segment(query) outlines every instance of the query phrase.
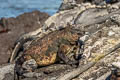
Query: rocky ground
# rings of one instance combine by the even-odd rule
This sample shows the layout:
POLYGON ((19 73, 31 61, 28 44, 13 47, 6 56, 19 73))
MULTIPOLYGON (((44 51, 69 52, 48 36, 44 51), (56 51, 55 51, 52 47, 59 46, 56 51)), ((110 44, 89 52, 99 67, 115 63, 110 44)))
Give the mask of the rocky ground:
MULTIPOLYGON (((114 2, 117 0, 113 0, 113 2, 106 2, 106 3, 102 0, 94 0, 90 2, 92 0, 89 0, 89 3, 81 3, 85 1, 84 0, 78 1, 80 0, 64 0, 64 1, 61 5, 59 11, 51 17, 47 14, 36 11, 31 13, 24 14, 14 18, 5 19, 1 20, 2 24, 1 23, 1 28, 7 25, 8 26, 4 28, 8 31, 1 31, 0 36, 3 36, 3 40, 2 45, 1 44, 3 50, 0 57, 1 57, 1 61, 5 61, 0 63, 7 63, 9 56, 4 58, 2 57, 6 54, 10 55, 11 53, 12 52, 8 51, 9 47, 13 47, 13 44, 18 37, 22 34, 26 32, 31 32, 22 36, 18 39, 26 38, 26 37, 35 35, 39 37, 40 38, 45 35, 52 31, 58 30, 62 27, 66 27, 68 23, 72 25, 76 28, 83 32, 85 34, 80 39, 84 41, 85 45, 85 49, 81 61, 80 59, 80 64, 78 68, 74 68, 68 65, 62 64, 56 64, 40 68, 34 71, 36 72, 24 74, 25 78, 21 78, 20 80, 72 80, 120 80, 114 77, 116 76, 112 77, 115 79, 109 79, 112 69, 120 68, 120 62, 119 64, 120 58, 120 7, 120 2, 114 2), (14 33, 18 33, 19 30, 20 34, 11 35, 14 33), (3 45, 10 45, 8 46, 4 48, 3 45), (8 39, 13 39, 8 41, 4 41, 8 39), (14 39, 10 37, 15 36, 14 39), (97 2, 100 1, 102 2, 97 2), (3 56, 1 55, 4 54, 3 56)), ((0 70, 0 80, 8 80, 13 80, 14 76, 14 63, 8 63, 10 64, 1 65, 0 70)), ((119 73, 119 69, 117 69, 118 71, 119 73)))

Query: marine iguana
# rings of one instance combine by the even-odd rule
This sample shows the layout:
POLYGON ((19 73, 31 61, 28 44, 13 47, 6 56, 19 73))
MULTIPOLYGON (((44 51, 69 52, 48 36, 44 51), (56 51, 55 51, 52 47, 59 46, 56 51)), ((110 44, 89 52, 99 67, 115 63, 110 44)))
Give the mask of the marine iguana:
POLYGON ((63 63, 71 65, 74 65, 79 64, 79 59, 80 59, 82 54, 81 51, 83 51, 84 45, 83 47, 84 43, 84 42, 79 39, 84 33, 79 31, 80 30, 73 28, 75 27, 67 26, 66 28, 59 30, 54 31, 45 36, 41 38, 39 38, 33 41, 26 50, 24 50, 23 54, 16 60, 15 65, 15 73, 17 73, 17 75, 21 75, 26 72, 33 71, 38 67, 45 66, 47 66, 53 64, 57 62, 63 61, 63 63), (35 65, 33 64, 30 64, 25 61, 29 61, 30 60, 34 60, 35 62, 35 65), (30 65, 28 66, 30 67, 22 67, 26 65, 26 66, 30 65), (37 65, 37 67, 35 66, 36 65, 37 65))

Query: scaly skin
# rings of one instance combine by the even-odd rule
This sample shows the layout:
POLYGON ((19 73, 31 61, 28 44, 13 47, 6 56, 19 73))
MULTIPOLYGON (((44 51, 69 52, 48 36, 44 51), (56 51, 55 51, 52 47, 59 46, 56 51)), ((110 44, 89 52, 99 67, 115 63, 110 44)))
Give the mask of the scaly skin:
POLYGON ((67 28, 57 31, 52 32, 49 34, 43 37, 44 38, 37 39, 31 43, 29 47, 24 51, 23 55, 19 58, 18 59, 16 62, 16 67, 18 67, 23 68, 21 67, 24 62, 28 60, 33 59, 35 60, 38 66, 46 66, 54 63, 58 61, 62 61, 67 64, 71 64, 70 65, 78 63, 78 62, 77 58, 80 57, 80 54, 78 57, 79 50, 83 44, 79 39, 80 36, 82 36, 82 33, 78 32, 80 31, 75 30, 68 26, 67 28), (72 58, 71 58, 70 54, 73 54, 72 58), (76 56, 77 54, 77 57, 76 56))

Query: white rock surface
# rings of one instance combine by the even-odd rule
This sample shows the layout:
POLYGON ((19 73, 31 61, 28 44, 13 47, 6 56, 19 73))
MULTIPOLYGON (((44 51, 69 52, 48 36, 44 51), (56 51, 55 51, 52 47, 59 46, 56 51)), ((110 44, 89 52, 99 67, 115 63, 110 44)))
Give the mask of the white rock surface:
POLYGON ((10 73, 14 74, 12 73, 14 73, 14 68, 15 64, 11 64, 4 66, 0 67, 0 80, 3 80, 5 76, 5 74, 10 73))
POLYGON ((120 68, 120 62, 113 62, 112 65, 116 66, 116 67, 120 68))

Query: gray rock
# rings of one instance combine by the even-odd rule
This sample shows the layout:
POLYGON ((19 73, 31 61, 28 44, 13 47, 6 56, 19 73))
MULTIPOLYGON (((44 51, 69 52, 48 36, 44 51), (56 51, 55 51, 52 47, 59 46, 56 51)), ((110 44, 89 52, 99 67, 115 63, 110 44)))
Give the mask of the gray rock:
POLYGON ((37 68, 38 65, 37 64, 35 60, 34 59, 30 59, 30 60, 24 62, 22 66, 23 68, 27 70, 31 70, 32 68, 32 70, 37 68))
POLYGON ((25 79, 21 79, 24 80, 37 80, 37 78, 23 78, 25 79))
POLYGON ((8 73, 4 76, 6 77, 2 80, 14 80, 14 75, 10 73, 8 73))
POLYGON ((112 16, 111 15, 111 20, 119 25, 120 25, 120 14, 116 14, 112 16))
MULTIPOLYGON (((67 10, 72 9, 75 7, 76 7, 76 1, 74 0, 63 0, 63 1, 59 8, 59 11, 67 10)), ((79 0, 82 1, 84 0, 79 0)))
POLYGON ((88 25, 93 24, 98 21, 99 23, 100 19, 99 17, 101 17, 108 14, 107 10, 105 9, 99 9, 95 8, 93 9, 89 9, 85 11, 84 12, 79 14, 79 15, 74 22, 76 23, 74 24, 80 24, 84 26, 88 25), (89 15, 89 16, 88 17, 88 15, 89 15))
POLYGON ((43 75, 43 73, 42 72, 38 73, 34 72, 27 72, 29 73, 24 73, 23 75, 28 78, 32 77, 30 78, 35 77, 37 78, 43 75))
POLYGON ((5 76, 7 73, 14 74, 14 64, 8 64, 8 65, 0 67, 0 80, 2 80, 6 77, 5 76))

